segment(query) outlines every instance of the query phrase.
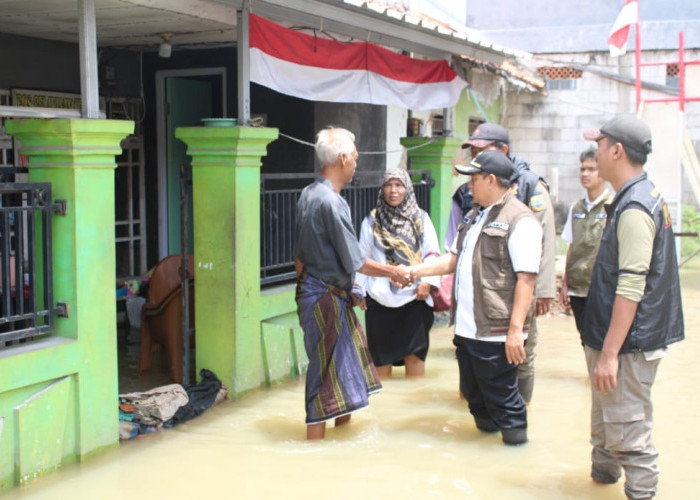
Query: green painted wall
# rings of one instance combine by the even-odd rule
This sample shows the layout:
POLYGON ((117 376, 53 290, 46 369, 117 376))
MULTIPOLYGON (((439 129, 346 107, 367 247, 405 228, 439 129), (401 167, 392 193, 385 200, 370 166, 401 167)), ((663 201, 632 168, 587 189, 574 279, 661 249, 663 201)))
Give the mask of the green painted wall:
POLYGON ((455 137, 439 138, 433 138, 433 143, 414 149, 409 149, 427 142, 425 137, 406 137, 401 139, 401 144, 407 148, 411 169, 416 170, 429 170, 435 185, 431 190, 430 217, 435 227, 440 242, 444 241, 451 206, 452 182, 452 161, 455 155, 455 151, 461 146, 463 140, 455 137))
POLYGON ((69 318, 56 318, 55 334, 37 341, 3 348, 0 354, 0 488, 20 484, 69 462, 87 457, 98 451, 118 444, 118 428, 115 289, 113 280, 115 264, 114 225, 114 182, 115 156, 121 152, 119 144, 124 137, 133 132, 134 122, 109 120, 55 119, 51 120, 11 120, 6 123, 6 131, 21 141, 21 154, 28 155, 30 182, 51 182, 53 199, 66 199, 68 214, 52 218, 55 301, 68 302, 69 318))
POLYGON ((485 118, 489 122, 499 123, 501 113, 502 97, 499 97, 490 103, 479 102, 481 110, 477 104, 476 97, 473 92, 465 90, 461 95, 459 100, 454 110, 455 116, 455 136, 463 140, 468 136, 469 117, 473 116, 485 118), (486 116, 482 113, 482 109, 486 116))

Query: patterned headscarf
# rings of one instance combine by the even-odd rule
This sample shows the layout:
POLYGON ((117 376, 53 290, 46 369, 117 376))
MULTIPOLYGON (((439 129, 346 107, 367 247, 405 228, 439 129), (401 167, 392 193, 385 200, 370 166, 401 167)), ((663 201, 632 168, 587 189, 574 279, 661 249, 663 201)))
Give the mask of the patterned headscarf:
POLYGON ((375 243, 385 251, 387 263, 393 265, 412 265, 422 262, 421 239, 423 228, 420 210, 418 206, 410 177, 405 170, 397 169, 390 169, 385 172, 383 184, 378 193, 377 208, 372 211, 374 222, 373 232, 375 243), (389 206, 384 197, 383 187, 390 179, 398 179, 406 188, 406 193, 403 201, 396 207, 389 206))

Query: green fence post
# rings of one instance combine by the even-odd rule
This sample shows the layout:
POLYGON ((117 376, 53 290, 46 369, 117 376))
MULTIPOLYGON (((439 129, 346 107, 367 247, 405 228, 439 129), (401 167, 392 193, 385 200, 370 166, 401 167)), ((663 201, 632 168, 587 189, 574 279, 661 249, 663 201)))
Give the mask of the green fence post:
POLYGON ((120 141, 134 131, 134 123, 130 121, 83 119, 25 119, 6 121, 6 131, 20 141, 19 151, 29 159, 29 181, 51 183, 53 200, 66 200, 66 214, 52 216, 54 300, 67 303, 68 318, 56 318, 54 335, 26 345, 14 355, 10 350, 0 362, 0 399, 19 397, 14 410, 15 426, 6 425, 2 442, 15 443, 19 481, 58 466, 71 457, 83 457, 118 443, 118 393, 115 274, 115 156, 121 153, 120 141), (64 422, 57 422, 44 412, 41 419, 40 403, 49 408, 62 407, 64 422), (26 430, 21 426, 22 422, 33 423, 26 430), (37 436, 41 436, 41 446, 36 447, 37 436), (19 429, 13 439, 10 429, 19 429))
POLYGON ((435 186, 431 190, 431 204, 430 216, 436 230, 441 248, 444 241, 452 200, 452 161, 456 151, 461 146, 462 140, 451 137, 444 138, 410 137, 405 137, 401 139, 401 144, 406 147, 411 170, 429 170, 432 178, 435 182, 435 186))
POLYGON ((188 155, 192 156, 193 187, 196 367, 212 370, 230 389, 234 397, 261 386, 264 379, 261 344, 260 237, 260 175, 261 157, 265 155, 267 145, 278 137, 278 129, 250 127, 188 127, 177 129, 175 135, 188 145, 188 155))

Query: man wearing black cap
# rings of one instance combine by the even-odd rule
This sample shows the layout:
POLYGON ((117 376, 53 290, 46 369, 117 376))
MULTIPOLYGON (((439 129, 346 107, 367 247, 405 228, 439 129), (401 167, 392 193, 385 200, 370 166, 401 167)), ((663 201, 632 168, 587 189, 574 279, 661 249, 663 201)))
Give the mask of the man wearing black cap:
MULTIPOLYGON (((542 258, 535 293, 537 300, 535 317, 546 314, 549 310, 553 299, 556 295, 556 270, 555 266, 556 236, 553 204, 552 204, 547 183, 543 179, 530 169, 530 166, 521 156, 509 156, 509 134, 502 126, 492 123, 481 123, 461 148, 471 148, 472 157, 476 157, 481 151, 492 149, 499 151, 513 161, 512 188, 517 198, 530 208, 543 226, 542 258)), ((538 338, 537 321, 533 318, 526 347, 527 359, 518 369, 518 378, 519 390, 526 403, 530 402, 534 388, 534 351, 538 338)), ((460 166, 454 166, 458 172, 465 173, 460 166)), ((464 206, 470 201, 465 197, 462 206, 464 206)), ((450 231, 448 221, 448 236, 450 231)))
POLYGON ((471 177, 469 184, 476 206, 467 214, 449 253, 426 263, 410 268, 412 280, 426 276, 455 273, 451 317, 455 327, 454 341, 460 374, 460 390, 467 400, 477 428, 485 432, 501 432, 505 444, 517 445, 527 442, 527 415, 525 403, 518 389, 517 367, 526 359, 524 344, 535 307, 534 288, 539 270, 542 241, 542 227, 530 210, 516 198, 511 189, 512 162, 498 151, 487 150, 478 155, 465 170, 471 177))
POLYGON ((601 176, 613 185, 617 195, 606 208, 608 216, 594 268, 583 325, 582 334, 592 391, 591 432, 593 480, 599 483, 614 483, 620 478, 622 468, 625 472, 625 493, 629 499, 652 498, 656 492, 658 477, 658 453, 651 440, 652 416, 651 389, 659 363, 668 345, 684 338, 684 326, 674 237, 667 205, 642 168, 652 150, 650 128, 633 115, 620 115, 608 121, 599 130, 585 131, 584 138, 598 143, 597 159, 601 176))

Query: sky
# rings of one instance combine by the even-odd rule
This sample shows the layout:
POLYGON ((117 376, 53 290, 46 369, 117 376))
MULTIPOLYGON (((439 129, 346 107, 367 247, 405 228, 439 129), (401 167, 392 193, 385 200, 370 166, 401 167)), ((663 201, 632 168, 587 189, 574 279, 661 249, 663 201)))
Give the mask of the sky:
MULTIPOLYGON (((488 39, 506 46, 535 53, 606 50, 609 31, 625 0, 491 0, 487 1, 465 0, 467 8, 466 25, 479 31, 488 39)), ((643 49, 678 49, 678 31, 684 30, 686 48, 700 48, 700 0, 640 0, 641 36, 643 49)))

